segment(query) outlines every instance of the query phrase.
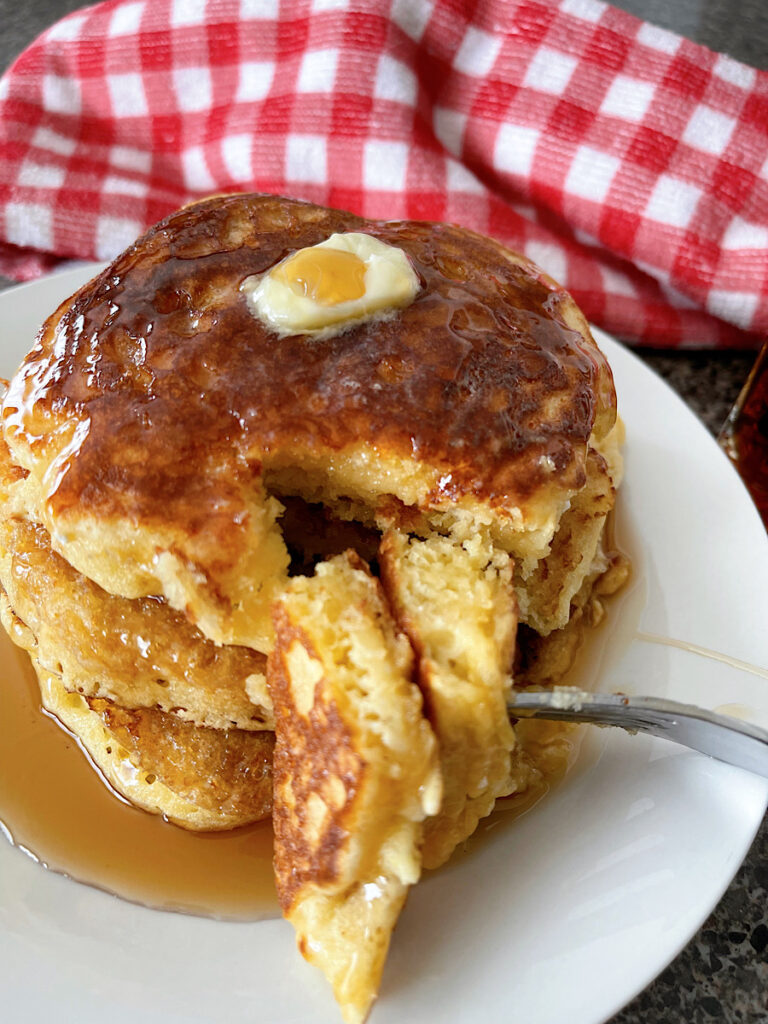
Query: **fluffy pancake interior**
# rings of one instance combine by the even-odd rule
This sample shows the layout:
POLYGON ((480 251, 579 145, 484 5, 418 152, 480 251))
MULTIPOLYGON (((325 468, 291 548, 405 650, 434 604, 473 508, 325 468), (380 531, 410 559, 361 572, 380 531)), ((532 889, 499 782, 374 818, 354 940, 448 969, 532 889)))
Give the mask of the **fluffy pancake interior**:
POLYGON ((442 790, 434 735, 422 714, 422 696, 411 681, 412 655, 408 640, 396 630, 379 586, 356 556, 348 554, 320 563, 313 578, 296 577, 275 606, 276 646, 269 660, 268 676, 276 723, 274 822, 276 881, 284 914, 295 927, 301 953, 326 973, 348 1024, 364 1020, 376 994, 391 934, 409 887, 419 878, 422 821, 438 809, 442 790))
POLYGON ((418 652, 419 679, 430 720, 438 740, 445 795, 439 814, 427 820, 422 854, 424 866, 433 869, 446 861, 456 846, 473 833, 480 818, 490 813, 497 798, 513 791, 520 782, 510 777, 510 754, 515 742, 506 707, 517 622, 510 557, 479 537, 460 545, 440 536, 421 541, 391 530, 383 539, 380 557, 383 584, 400 624, 418 652))

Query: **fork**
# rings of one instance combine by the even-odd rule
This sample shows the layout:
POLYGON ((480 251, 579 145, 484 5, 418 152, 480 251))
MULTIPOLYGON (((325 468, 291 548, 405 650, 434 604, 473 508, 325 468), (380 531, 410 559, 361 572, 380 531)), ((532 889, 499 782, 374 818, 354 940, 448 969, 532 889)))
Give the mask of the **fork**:
POLYGON ((768 778, 768 731, 756 725, 692 705, 655 697, 591 693, 568 687, 558 687, 548 691, 514 691, 507 704, 511 718, 537 718, 621 727, 630 732, 643 732, 673 741, 720 760, 768 778))

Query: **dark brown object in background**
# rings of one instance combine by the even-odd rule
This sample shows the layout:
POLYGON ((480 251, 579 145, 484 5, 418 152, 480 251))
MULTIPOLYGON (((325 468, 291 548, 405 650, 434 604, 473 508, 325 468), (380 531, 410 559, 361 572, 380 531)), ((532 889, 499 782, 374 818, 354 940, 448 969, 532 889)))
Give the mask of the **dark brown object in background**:
POLYGON ((719 435, 719 442, 734 463, 748 488, 768 530, 768 342, 765 343, 744 386, 719 435))

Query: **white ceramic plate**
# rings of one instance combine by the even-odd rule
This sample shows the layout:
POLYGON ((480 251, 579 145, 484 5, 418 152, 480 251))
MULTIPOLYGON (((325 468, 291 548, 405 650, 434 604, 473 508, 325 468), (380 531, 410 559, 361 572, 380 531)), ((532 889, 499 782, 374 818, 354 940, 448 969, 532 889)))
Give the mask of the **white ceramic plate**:
MULTIPOLYGON (((527 815, 490 832, 471 850, 415 887, 399 923, 371 1024, 502 1022, 516 1024, 596 1024, 607 1019, 653 979, 688 941, 723 893, 747 851, 765 810, 768 782, 666 743, 595 729, 574 774, 527 815)), ((672 391, 626 350, 599 334, 614 371, 627 432, 626 475, 619 516, 622 535, 629 538, 640 588, 627 604, 595 671, 597 687, 669 696, 714 708, 733 704, 765 721, 768 716, 768 546, 764 530, 737 476, 710 436, 672 391), (677 640, 693 646, 672 646, 652 638, 677 640)), ((15 1022, 77 1021, 81 1024, 187 1024, 191 1022, 339 1024, 340 1017, 323 977, 297 955, 292 929, 282 921, 230 924, 148 910, 46 872, 0 838, 0 1002, 3 1019, 15 1022)), ((10 375, 33 340, 39 321, 90 275, 81 267, 0 295, 0 373, 10 375)))

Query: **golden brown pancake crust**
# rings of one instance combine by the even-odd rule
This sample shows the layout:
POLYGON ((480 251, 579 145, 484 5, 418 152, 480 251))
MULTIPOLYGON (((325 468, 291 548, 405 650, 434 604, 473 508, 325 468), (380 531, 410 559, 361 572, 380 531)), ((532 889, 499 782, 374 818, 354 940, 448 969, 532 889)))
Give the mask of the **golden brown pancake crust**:
POLYGON ((292 794, 291 806, 280 800, 274 801, 273 824, 276 838, 274 866, 280 902, 284 913, 289 911, 296 895, 309 882, 321 884, 333 883, 339 874, 337 860, 348 839, 348 822, 354 797, 365 771, 365 764, 355 748, 353 738, 333 702, 322 694, 314 702, 307 715, 300 715, 295 710, 283 654, 295 640, 316 657, 311 640, 301 628, 294 625, 282 605, 277 603, 274 610, 276 629, 280 638, 279 649, 270 656, 268 679, 275 707, 275 718, 281 725, 281 742, 275 747, 273 772, 276 786, 280 791, 290 783, 292 794), (322 784, 341 779, 344 795, 341 807, 335 807, 332 798, 325 801, 330 810, 330 819, 323 830, 320 845, 315 844, 306 823, 308 799, 312 793, 325 790, 322 784))
POLYGON ((100 698, 87 698, 90 708, 100 715, 113 736, 135 756, 140 766, 151 771, 176 794, 204 809, 244 821, 256 821, 269 816, 272 808, 272 759, 275 734, 268 732, 247 732, 236 729, 226 731, 196 726, 155 708, 127 709, 100 698))
POLYGON ((420 459, 443 472, 438 496, 450 501, 469 493, 496 504, 519 503, 554 480, 563 491, 580 487, 584 479, 584 449, 596 419, 614 400, 609 369, 596 345, 565 322, 568 295, 526 261, 515 263, 498 244, 456 227, 415 222, 371 222, 349 214, 271 196, 236 195, 213 198, 183 209, 156 226, 49 319, 11 387, 4 406, 7 427, 32 441, 66 419, 81 425, 49 503, 54 516, 81 504, 101 516, 126 516, 134 521, 174 521, 210 538, 212 567, 218 540, 243 528, 242 489, 269 453, 283 450, 327 453, 363 441, 384 452, 420 459), (239 284, 301 247, 316 244, 337 231, 368 232, 407 252, 423 286, 414 303, 391 320, 359 325, 336 337, 320 340, 301 335, 280 339, 251 315, 239 284))

